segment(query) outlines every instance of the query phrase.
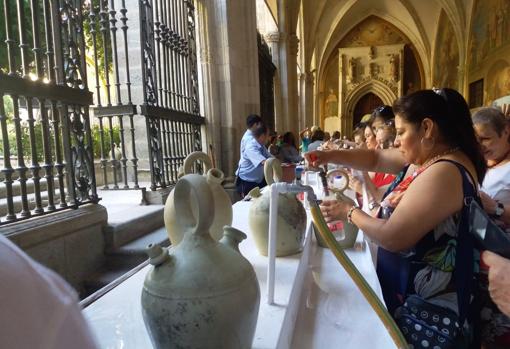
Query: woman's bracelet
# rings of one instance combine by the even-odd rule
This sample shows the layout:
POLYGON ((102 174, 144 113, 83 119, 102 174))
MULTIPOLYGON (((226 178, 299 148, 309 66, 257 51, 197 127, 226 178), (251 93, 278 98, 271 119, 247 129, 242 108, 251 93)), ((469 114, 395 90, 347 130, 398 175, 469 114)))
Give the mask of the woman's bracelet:
POLYGON ((357 206, 353 205, 349 210, 347 214, 347 222, 351 224, 355 224, 352 221, 352 216, 353 212, 357 209, 361 209, 357 206))

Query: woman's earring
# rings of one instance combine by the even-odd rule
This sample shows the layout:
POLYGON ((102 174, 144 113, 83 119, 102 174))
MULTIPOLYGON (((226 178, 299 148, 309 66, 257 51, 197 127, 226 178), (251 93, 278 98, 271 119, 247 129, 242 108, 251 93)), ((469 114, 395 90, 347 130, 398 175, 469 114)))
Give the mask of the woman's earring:
POLYGON ((431 150, 434 146, 435 142, 433 138, 427 138, 423 137, 421 140, 421 143, 424 149, 431 150))

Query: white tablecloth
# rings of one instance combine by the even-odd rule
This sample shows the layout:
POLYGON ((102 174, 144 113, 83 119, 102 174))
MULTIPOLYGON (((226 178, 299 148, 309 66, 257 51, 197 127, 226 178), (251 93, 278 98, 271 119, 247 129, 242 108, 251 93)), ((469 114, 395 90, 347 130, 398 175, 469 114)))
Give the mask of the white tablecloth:
MULTIPOLYGON (((266 286, 267 258, 258 254, 248 227, 248 212, 251 202, 238 202, 233 206, 234 212, 233 226, 247 233, 248 239, 239 245, 241 252, 253 265, 257 275, 261 289, 261 304, 253 348, 262 349, 277 348, 316 349, 339 348, 395 348, 384 327, 349 277, 335 259, 330 250, 318 247, 311 237, 311 229, 308 225, 305 247, 303 253, 288 257, 276 259, 276 276, 275 305, 266 305, 266 286)), ((84 313, 90 324, 102 349, 141 349, 152 348, 141 314, 140 296, 144 279, 149 267, 146 267, 85 309, 84 313)), ((360 234, 357 249, 347 250, 348 255, 380 297, 381 293, 369 250, 364 243, 360 234)))

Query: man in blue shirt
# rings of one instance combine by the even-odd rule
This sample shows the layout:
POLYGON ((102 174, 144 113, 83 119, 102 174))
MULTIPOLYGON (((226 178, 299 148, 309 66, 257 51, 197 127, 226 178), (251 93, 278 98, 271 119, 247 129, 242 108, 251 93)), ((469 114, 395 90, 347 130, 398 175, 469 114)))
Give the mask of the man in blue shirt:
POLYGON ((268 138, 268 129, 262 122, 259 125, 247 130, 241 141, 241 154, 238 167, 236 174, 237 175, 236 186, 239 193, 243 197, 252 189, 256 187, 263 188, 266 184, 263 169, 265 160, 272 157, 265 146, 268 138), (249 131, 250 135, 246 135, 249 131))
POLYGON ((255 114, 251 114, 246 118, 247 129, 243 135, 242 139, 241 140, 241 149, 240 153, 241 153, 243 152, 243 148, 245 144, 248 140, 253 138, 252 133, 253 130, 262 124, 263 124, 263 120, 260 116, 255 114))

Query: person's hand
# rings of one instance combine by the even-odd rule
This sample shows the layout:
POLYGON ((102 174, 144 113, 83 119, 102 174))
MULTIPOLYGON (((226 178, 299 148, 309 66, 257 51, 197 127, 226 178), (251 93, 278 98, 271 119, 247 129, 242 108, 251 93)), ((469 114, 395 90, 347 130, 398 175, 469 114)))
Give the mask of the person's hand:
POLYGON ((360 194, 362 193, 362 182, 356 177, 352 175, 349 175, 349 187, 357 193, 360 194))
POLYGON ((483 207, 486 212, 491 215, 495 213, 496 212, 497 202, 494 200, 488 195, 482 191, 479 192, 483 207))
POLYGON ((489 273, 488 277, 489 283, 489 291, 492 299, 498 307, 505 315, 510 316, 510 260, 502 257, 489 251, 484 251, 481 257, 483 261, 489 268, 489 273))
POLYGON ((352 205, 346 202, 334 200, 324 200, 320 205, 321 211, 327 223, 334 221, 341 220, 345 221, 348 212, 352 205))
POLYGON ((510 116, 510 104, 503 104, 501 107, 502 111, 505 116, 505 117, 509 118, 510 116))
POLYGON ((311 167, 316 167, 327 164, 329 160, 328 152, 322 151, 311 151, 304 154, 305 159, 306 159, 311 167))
POLYGON ((325 142, 320 146, 321 150, 335 150, 339 149, 339 146, 332 141, 330 140, 325 142))

